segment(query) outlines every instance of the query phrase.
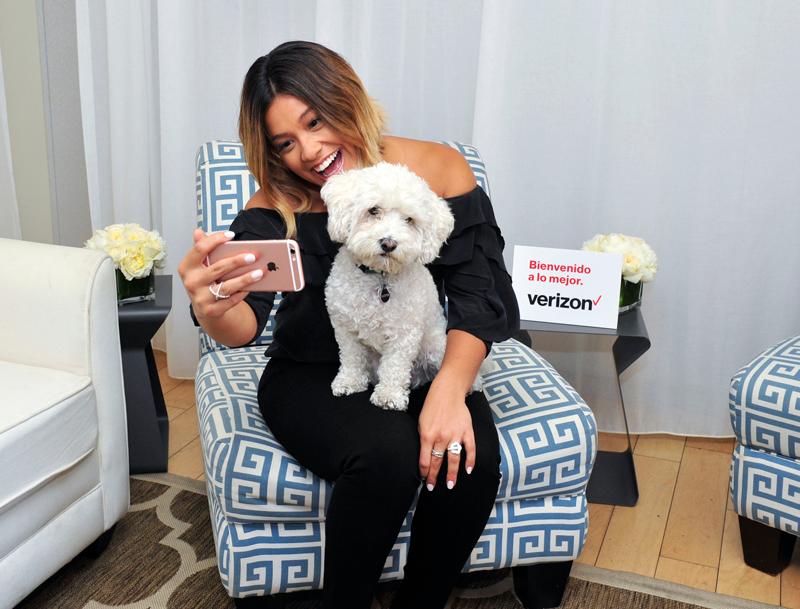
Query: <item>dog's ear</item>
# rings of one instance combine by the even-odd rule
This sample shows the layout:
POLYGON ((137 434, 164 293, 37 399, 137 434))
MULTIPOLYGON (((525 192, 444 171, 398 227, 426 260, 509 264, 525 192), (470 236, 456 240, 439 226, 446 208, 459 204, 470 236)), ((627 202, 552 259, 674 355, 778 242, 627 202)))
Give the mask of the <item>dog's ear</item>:
POLYGON ((357 215, 354 211, 355 194, 353 190, 355 184, 357 171, 349 171, 329 178, 321 189, 320 193, 329 214, 327 228, 332 242, 345 243, 352 229, 353 223, 357 215))
POLYGON ((429 221, 423 231, 421 252, 420 256, 422 264, 428 264, 436 258, 443 244, 454 228, 454 218, 448 204, 430 190, 423 203, 429 214, 429 221))

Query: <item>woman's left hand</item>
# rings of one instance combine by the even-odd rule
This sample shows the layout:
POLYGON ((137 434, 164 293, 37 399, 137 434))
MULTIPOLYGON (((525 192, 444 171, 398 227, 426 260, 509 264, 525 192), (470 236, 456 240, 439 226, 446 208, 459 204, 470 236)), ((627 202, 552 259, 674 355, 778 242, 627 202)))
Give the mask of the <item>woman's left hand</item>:
POLYGON ((447 449, 454 442, 460 443, 466 452, 466 460, 465 465, 467 473, 471 473, 475 463, 475 441, 471 415, 466 405, 463 391, 439 376, 432 383, 419 417, 418 424, 421 445, 419 462, 420 474, 425 479, 428 490, 433 490, 443 461, 447 458, 447 485, 451 490, 456 482, 461 458, 459 454, 450 453, 447 449), (444 452, 444 457, 434 457, 432 450, 444 452))

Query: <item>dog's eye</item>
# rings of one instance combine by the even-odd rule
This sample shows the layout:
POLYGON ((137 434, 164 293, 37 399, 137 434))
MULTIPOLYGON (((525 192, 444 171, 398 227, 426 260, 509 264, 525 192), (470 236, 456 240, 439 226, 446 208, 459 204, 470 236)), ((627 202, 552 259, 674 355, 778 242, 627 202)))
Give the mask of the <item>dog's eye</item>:
POLYGON ((411 217, 407 217, 405 220, 406 223, 412 225, 414 224, 414 219, 411 217))
POLYGON ((380 210, 377 206, 373 207, 368 209, 368 213, 372 216, 375 216, 379 214, 380 210))

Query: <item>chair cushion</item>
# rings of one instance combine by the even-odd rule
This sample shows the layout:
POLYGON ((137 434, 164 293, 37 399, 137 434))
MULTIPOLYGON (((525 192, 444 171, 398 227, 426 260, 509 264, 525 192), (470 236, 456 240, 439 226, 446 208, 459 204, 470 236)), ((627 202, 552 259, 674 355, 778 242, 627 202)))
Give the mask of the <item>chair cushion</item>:
POLYGON ((97 424, 95 394, 89 378, 61 371, 4 361, 0 361, 0 384, 4 394, 3 407, 0 412, 0 509, 1 513, 61 473, 71 468, 94 450, 97 442, 97 424))
POLYGON ((737 513, 748 518, 795 535, 800 535, 800 467, 800 463, 792 459, 743 445, 737 444, 733 454, 731 469, 730 492, 732 502, 737 513))
MULTIPOLYGON (((207 483, 226 518, 232 522, 323 521, 331 486, 300 465, 277 441, 266 426, 258 408, 257 395, 258 382, 266 362, 262 347, 249 347, 240 349, 207 353, 201 360, 195 380, 207 483)), ((484 391, 492 409, 500 438, 502 479, 497 498, 502 501, 581 494, 585 489, 596 452, 594 416, 577 394, 536 352, 513 340, 493 345, 492 356, 495 369, 484 377, 484 391)))
POLYGON ((732 425, 739 442, 744 445, 762 449, 794 459, 800 458, 800 335, 785 340, 766 350, 737 372, 732 378, 729 395, 729 408, 732 425))

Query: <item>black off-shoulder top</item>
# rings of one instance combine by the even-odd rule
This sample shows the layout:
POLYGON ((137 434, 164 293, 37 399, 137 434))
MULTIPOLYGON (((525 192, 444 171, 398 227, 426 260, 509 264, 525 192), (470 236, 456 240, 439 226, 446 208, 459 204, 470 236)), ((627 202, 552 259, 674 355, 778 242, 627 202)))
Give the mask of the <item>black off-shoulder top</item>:
MULTIPOLYGON (((447 328, 467 331, 485 342, 488 353, 493 342, 504 341, 519 330, 519 310, 502 254, 504 241, 495 219, 490 199, 479 186, 472 190, 462 195, 445 199, 454 215, 456 226, 435 261, 428 265, 443 305, 447 296, 447 328)), ((266 351, 268 357, 285 358, 301 362, 339 362, 338 347, 325 305, 324 288, 334 258, 340 245, 331 241, 327 231, 328 212, 296 214, 297 232, 296 239, 300 247, 306 284, 301 292, 284 293, 276 313, 273 341, 266 351)), ((285 225, 278 211, 264 208, 252 208, 240 212, 229 227, 235 234, 234 240, 285 239, 285 225)), ((275 293, 250 293, 245 299, 256 315, 258 326, 253 340, 262 333, 273 305, 275 293)))

